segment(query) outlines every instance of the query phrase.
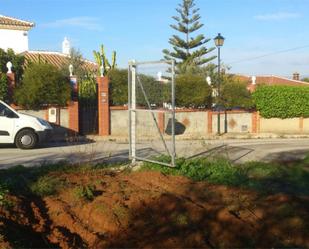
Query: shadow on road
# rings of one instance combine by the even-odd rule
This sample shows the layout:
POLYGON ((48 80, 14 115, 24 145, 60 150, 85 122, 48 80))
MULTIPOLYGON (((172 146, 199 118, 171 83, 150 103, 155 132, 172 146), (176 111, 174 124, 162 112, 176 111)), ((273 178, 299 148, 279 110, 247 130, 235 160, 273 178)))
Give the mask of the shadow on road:
POLYGON ((209 149, 189 157, 186 158, 188 159, 192 159, 200 157, 212 158, 219 157, 229 160, 234 163, 254 152, 255 150, 253 149, 237 146, 219 145, 219 146, 209 149))
POLYGON ((300 150, 290 150, 281 152, 271 153, 267 154, 263 159, 262 157, 262 161, 269 162, 276 162, 280 163, 285 162, 285 163, 301 161, 308 155, 309 151, 309 150, 305 150, 304 149, 300 150))

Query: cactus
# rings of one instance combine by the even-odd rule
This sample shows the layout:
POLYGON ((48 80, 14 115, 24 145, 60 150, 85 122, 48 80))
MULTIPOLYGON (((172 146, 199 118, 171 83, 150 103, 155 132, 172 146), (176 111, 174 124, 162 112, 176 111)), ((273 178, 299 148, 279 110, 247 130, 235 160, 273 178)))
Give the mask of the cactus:
POLYGON ((101 45, 100 50, 101 51, 93 51, 94 57, 96 62, 99 66, 98 73, 99 76, 100 74, 100 68, 102 65, 104 70, 103 75, 105 76, 107 75, 109 71, 115 68, 116 68, 116 53, 117 52, 113 51, 112 56, 112 62, 110 65, 109 61, 106 56, 104 48, 104 45, 101 45))

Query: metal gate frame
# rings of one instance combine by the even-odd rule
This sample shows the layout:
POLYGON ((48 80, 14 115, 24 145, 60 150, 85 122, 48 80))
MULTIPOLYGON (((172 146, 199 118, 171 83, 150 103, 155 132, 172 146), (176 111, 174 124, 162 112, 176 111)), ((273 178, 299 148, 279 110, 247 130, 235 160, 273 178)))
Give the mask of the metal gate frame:
POLYGON ((144 161, 154 163, 165 166, 170 167, 175 167, 176 152, 175 143, 175 60, 168 61, 164 60, 159 61, 139 62, 133 60, 129 62, 128 73, 128 102, 129 124, 129 158, 134 165, 138 161, 144 161), (172 110, 156 110, 152 109, 152 108, 145 91, 142 83, 139 78, 137 73, 138 65, 157 64, 165 64, 163 63, 170 65, 171 69, 171 100, 172 110), (171 163, 167 163, 136 156, 136 114, 139 112, 146 112, 150 113, 160 136, 160 138, 168 155, 171 157, 171 163), (159 128, 158 121, 154 113, 167 113, 172 114, 171 130, 172 142, 172 152, 168 148, 166 142, 159 128), (147 104, 148 109, 136 109, 136 89, 137 83, 141 89, 147 104))

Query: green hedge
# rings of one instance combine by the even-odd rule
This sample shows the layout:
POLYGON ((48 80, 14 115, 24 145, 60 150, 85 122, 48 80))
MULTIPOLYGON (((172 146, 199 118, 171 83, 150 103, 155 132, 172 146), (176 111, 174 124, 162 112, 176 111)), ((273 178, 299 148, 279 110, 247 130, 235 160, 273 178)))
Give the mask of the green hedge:
POLYGON ((108 72, 108 76, 110 80, 110 104, 114 106, 119 105, 124 105, 128 103, 128 71, 124 69, 113 69, 108 72))
POLYGON ((253 94, 254 101, 256 105, 256 109, 260 112, 262 117, 269 118, 279 118, 283 119, 288 118, 305 117, 309 117, 309 87, 305 86, 260 86, 253 94))
POLYGON ((0 71, 0 100, 7 101, 8 101, 8 82, 7 75, 5 73, 1 73, 0 71))
POLYGON ((17 104, 30 109, 39 109, 43 106, 50 105, 54 105, 65 106, 70 98, 71 89, 69 79, 67 76, 63 75, 61 71, 53 65, 45 63, 31 63, 26 67, 23 77, 22 82, 15 91, 14 96, 15 100, 17 104))
MULTIPOLYGON (((168 102, 168 94, 170 86, 169 84, 160 84, 154 77, 142 74, 139 74, 137 83, 136 88, 136 101, 138 106, 147 106, 147 104, 141 88, 138 82, 139 80, 143 85, 143 87, 147 95, 148 101, 149 99, 150 104, 154 104, 158 106, 162 105, 164 101, 168 102)), ((110 81, 110 104, 114 106, 117 105, 124 105, 128 103, 128 71, 124 69, 112 69, 108 74, 110 81)))
POLYGON ((211 95, 212 91, 210 86, 207 84, 206 79, 201 76, 190 74, 186 74, 184 75, 178 75, 176 78, 176 104, 178 107, 197 108, 204 108, 211 107, 211 95))

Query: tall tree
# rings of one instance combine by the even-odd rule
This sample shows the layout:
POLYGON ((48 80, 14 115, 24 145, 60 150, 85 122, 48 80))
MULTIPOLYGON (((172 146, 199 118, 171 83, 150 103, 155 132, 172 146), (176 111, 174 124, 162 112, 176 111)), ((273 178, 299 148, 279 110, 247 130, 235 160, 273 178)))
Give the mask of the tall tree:
POLYGON ((85 75, 88 75, 89 73, 85 65, 85 59, 84 61, 83 56, 81 53, 78 49, 72 48, 70 52, 70 56, 69 56, 67 61, 62 65, 61 70, 63 73, 63 74, 68 76, 69 74, 69 65, 73 65, 73 70, 74 74, 77 78, 78 82, 80 82, 83 78, 84 80, 85 75))
POLYGON ((216 58, 216 56, 212 56, 207 58, 204 56, 216 48, 207 49, 204 45, 212 39, 206 39, 203 34, 196 35, 195 37, 192 37, 193 33, 197 31, 204 26, 200 21, 201 17, 198 13, 200 8, 195 8, 194 0, 183 0, 183 1, 176 10, 180 16, 175 16, 171 17, 178 23, 175 25, 170 25, 173 29, 183 34, 184 38, 177 35, 173 35, 169 42, 173 47, 173 52, 167 49, 163 50, 164 58, 168 60, 175 59, 178 66, 183 72, 187 66, 198 66, 203 65, 208 62, 216 58))

